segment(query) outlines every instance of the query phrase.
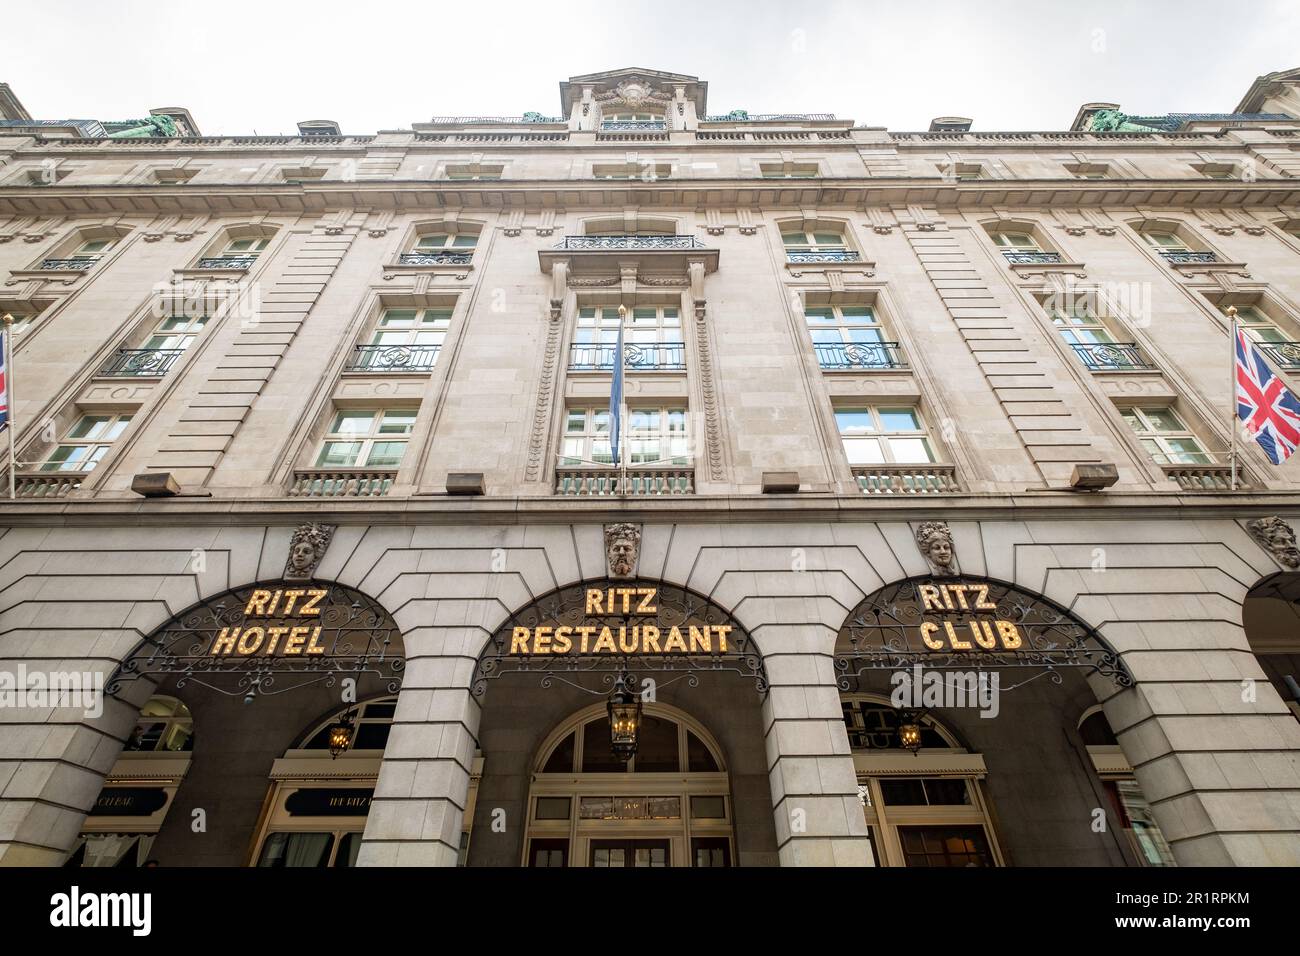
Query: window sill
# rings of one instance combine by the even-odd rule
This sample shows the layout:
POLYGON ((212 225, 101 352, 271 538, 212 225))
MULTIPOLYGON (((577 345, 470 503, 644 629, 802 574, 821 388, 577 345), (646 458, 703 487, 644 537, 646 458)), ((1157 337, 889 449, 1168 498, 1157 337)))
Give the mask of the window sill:
POLYGON ((9 277, 5 282, 5 286, 13 286, 21 283, 36 280, 68 286, 72 285, 89 271, 89 267, 73 269, 42 269, 14 270, 9 273, 9 277))
POLYGON ((426 274, 449 274, 460 280, 465 280, 474 269, 473 263, 437 263, 419 264, 395 262, 384 265, 382 277, 385 281, 390 281, 401 276, 406 276, 426 274))

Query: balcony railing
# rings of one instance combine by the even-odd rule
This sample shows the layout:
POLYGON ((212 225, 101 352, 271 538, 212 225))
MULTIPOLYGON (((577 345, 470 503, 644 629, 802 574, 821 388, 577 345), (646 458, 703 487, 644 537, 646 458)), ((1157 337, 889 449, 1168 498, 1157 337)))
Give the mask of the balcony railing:
POLYGON ((88 472, 54 472, 48 473, 21 475, 15 476, 15 495, 19 498, 61 498, 66 497, 78 488, 88 475, 88 472))
POLYGON ((662 250, 702 249, 706 247, 695 237, 687 235, 656 235, 652 236, 632 235, 610 235, 606 236, 565 236, 557 248, 572 251, 594 250, 599 251, 662 250))
POLYGON ((860 491, 869 495, 893 495, 936 494, 960 492, 961 488, 956 476, 954 465, 940 464, 877 464, 852 467, 852 472, 860 491))
POLYGON ((1255 342, 1254 345, 1281 368, 1291 370, 1300 369, 1300 342, 1290 341, 1283 342, 1255 342))
POLYGON ((573 468, 557 470, 556 494, 568 496, 605 496, 628 495, 651 496, 686 495, 694 493, 694 468, 684 467, 669 467, 629 468, 623 480, 618 469, 573 468))
POLYGON ((62 270, 85 271, 89 269, 98 261, 97 257, 71 257, 67 258, 48 258, 41 261, 40 270, 62 270))
MULTIPOLYGON (((625 370, 632 371, 658 370, 675 371, 685 370, 685 351, 683 343, 639 343, 624 345, 623 361, 625 370)), ((571 347, 569 369, 575 371, 612 371, 617 354, 617 344, 607 344, 573 343, 571 347)))
POLYGON ((1009 264, 1050 264, 1063 262, 1061 254, 1053 252, 1017 250, 1002 250, 1003 255, 1009 264))
POLYGON ((1135 343, 1069 343, 1087 369, 1094 372, 1105 371, 1150 370, 1155 368, 1144 357, 1135 343))
POLYGON ((438 251, 436 252, 422 252, 404 253, 399 256, 399 263, 403 265, 462 265, 472 263, 473 251, 463 252, 438 251))
POLYGON ((898 342, 842 343, 813 343, 819 365, 822 369, 841 370, 860 370, 867 369, 878 370, 907 368, 898 342))
POLYGON ((256 260, 257 256, 219 256, 215 257, 204 257, 199 260, 198 269, 237 269, 246 270, 251 268, 256 260))
POLYGON ((771 114, 749 114, 744 111, 735 111, 730 114, 707 116, 704 122, 759 122, 782 121, 832 121, 836 119, 835 113, 793 113, 771 114))
POLYGON ((180 356, 184 354, 184 349, 120 349, 99 372, 100 376, 109 377, 159 377, 167 374, 180 356))
POLYGON ((429 372, 435 365, 441 346, 437 344, 417 345, 359 345, 355 347, 354 355, 345 367, 344 371, 379 372, 429 372))
POLYGON ((600 128, 602 132, 609 131, 663 131, 667 129, 665 121, 602 121, 600 128))
POLYGON ((787 262, 792 263, 820 263, 851 262, 859 260, 859 255, 856 251, 844 249, 837 250, 807 251, 787 251, 787 262))
POLYGON ((1207 263, 1213 263, 1218 261, 1217 255, 1212 252, 1199 252, 1172 250, 1163 250, 1158 250, 1162 257, 1172 264, 1207 263))
MULTIPOLYGON (((1232 490, 1231 466, 1226 464, 1177 464, 1167 463, 1160 466, 1168 478, 1176 482, 1182 491, 1208 491, 1212 492, 1232 490)), ((1238 466, 1236 478, 1237 489, 1241 489, 1247 486, 1242 469, 1238 466)))
POLYGON ((309 497, 374 497, 387 495, 396 475, 396 470, 379 470, 347 468, 333 469, 312 468, 295 470, 288 494, 292 496, 309 497))

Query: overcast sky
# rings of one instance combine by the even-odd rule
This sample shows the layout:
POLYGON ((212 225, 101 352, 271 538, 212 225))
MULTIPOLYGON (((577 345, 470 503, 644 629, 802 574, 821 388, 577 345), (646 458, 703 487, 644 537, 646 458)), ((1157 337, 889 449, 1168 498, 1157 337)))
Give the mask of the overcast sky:
POLYGON ((973 116, 976 130, 1065 129, 1083 102, 1110 101, 1135 114, 1230 111, 1262 73, 1300 66, 1300 0, 1133 0, 910 2, 798 2, 678 0, 578 2, 389 2, 385 0, 218 2, 131 0, 0 0, 0 74, 35 118, 128 119, 165 105, 189 108, 204 134, 293 133, 300 119, 334 119, 350 134, 402 128, 437 115, 558 114, 558 82, 568 76, 630 66, 696 75, 709 83, 709 112, 825 112, 898 131, 924 129, 936 115, 973 116))

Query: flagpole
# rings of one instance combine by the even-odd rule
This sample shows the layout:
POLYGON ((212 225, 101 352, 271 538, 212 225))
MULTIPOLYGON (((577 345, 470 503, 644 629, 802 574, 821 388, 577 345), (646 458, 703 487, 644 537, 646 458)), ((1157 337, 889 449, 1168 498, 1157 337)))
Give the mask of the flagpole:
POLYGON ((3 367, 5 371, 5 388, 6 426, 8 442, 8 482, 10 499, 16 499, 16 436, 14 412, 13 386, 14 378, 14 359, 12 347, 12 333, 13 315, 6 312, 3 317, 4 330, 0 346, 3 350, 3 367))
POLYGON ((617 360, 619 364, 619 378, 621 385, 617 414, 619 418, 619 484, 620 494, 627 494, 627 478, 626 453, 627 437, 624 433, 626 401, 625 348, 624 338, 627 310, 621 303, 618 309, 619 329, 617 340, 617 360))
POLYGON ((1230 406, 1230 448, 1229 452, 1230 474, 1230 491, 1235 491, 1237 478, 1236 461, 1236 432, 1238 425, 1237 396, 1237 308, 1231 305, 1226 310, 1231 325, 1230 344, 1230 406))

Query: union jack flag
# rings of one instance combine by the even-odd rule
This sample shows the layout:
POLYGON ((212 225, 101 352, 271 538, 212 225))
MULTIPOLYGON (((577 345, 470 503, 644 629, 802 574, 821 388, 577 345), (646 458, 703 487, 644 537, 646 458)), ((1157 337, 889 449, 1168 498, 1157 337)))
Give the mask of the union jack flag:
POLYGON ((1237 329, 1235 346, 1235 367, 1237 414, 1249 436, 1255 439, 1275 465, 1280 465, 1300 447, 1300 402, 1273 372, 1243 330, 1237 329))

